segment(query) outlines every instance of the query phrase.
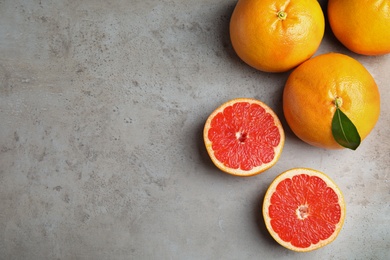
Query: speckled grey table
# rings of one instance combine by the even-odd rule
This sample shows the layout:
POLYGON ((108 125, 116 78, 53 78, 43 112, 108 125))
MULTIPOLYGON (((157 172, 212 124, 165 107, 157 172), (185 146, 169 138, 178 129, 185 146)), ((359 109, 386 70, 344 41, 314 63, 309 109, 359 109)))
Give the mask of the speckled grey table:
MULTIPOLYGON (((216 0, 187 1, 183 0, 47 1, 0 0, 0 259, 390 259, 390 101, 390 56, 366 57, 352 54, 337 41, 327 26, 324 39, 317 53, 340 52, 358 59, 375 77, 381 93, 381 115, 375 129, 356 151, 344 150, 332 151, 311 147, 296 138, 285 123, 281 108, 282 91, 288 73, 272 74, 256 71, 239 60, 232 49, 228 34, 228 23, 236 1, 216 0), (304 254, 291 252, 276 244, 265 229, 261 213, 261 203, 266 189, 275 176, 291 167, 311 167, 327 173, 343 190, 347 206, 347 218, 337 240, 324 248, 304 254), (204 149, 202 138, 202 130, 205 119, 221 103, 235 97, 252 97, 264 101, 279 115, 286 130, 286 142, 280 161, 266 173, 250 178, 238 178, 222 173, 213 166, 204 149)), ((327 1, 321 1, 324 10, 327 1)))

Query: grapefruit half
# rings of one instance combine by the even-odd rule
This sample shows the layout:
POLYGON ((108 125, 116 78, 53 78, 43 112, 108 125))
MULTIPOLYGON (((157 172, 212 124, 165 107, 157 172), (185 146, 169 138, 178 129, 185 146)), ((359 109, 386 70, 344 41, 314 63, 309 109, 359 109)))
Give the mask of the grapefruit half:
POLYGON ((221 170, 227 173, 237 176, 252 176, 260 173, 272 167, 278 160, 281 154, 284 144, 285 137, 283 129, 279 119, 272 109, 262 102, 258 100, 249 98, 238 98, 229 101, 223 104, 210 114, 206 122, 204 128, 203 137, 208 154, 215 165, 221 170))
POLYGON ((276 177, 269 187, 265 195, 263 203, 263 215, 266 226, 272 237, 281 245, 293 251, 306 252, 320 248, 332 242, 338 235, 342 227, 345 216, 345 203, 341 192, 335 183, 323 173, 312 169, 302 168, 295 168, 287 171, 276 177))

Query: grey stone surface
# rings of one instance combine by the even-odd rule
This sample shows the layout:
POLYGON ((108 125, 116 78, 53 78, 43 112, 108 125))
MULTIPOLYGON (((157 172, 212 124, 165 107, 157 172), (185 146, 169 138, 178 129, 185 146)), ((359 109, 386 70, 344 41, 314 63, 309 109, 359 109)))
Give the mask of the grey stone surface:
MULTIPOLYGON (((389 259, 390 237, 390 101, 389 85, 390 56, 366 57, 351 53, 337 41, 327 25, 325 36, 317 53, 338 52, 347 54, 359 60, 374 76, 381 92, 381 116, 373 131, 356 151, 344 150, 332 151, 311 147, 296 138, 285 123, 281 107, 282 89, 289 73, 272 74, 256 71, 239 60, 231 47, 228 32, 229 19, 236 1, 210 0, 188 1, 181 0, 49 1, 0 0, 0 259, 389 259), (347 205, 347 218, 337 240, 324 248, 304 254, 292 252, 277 245, 266 231, 261 214, 261 203, 268 185, 280 173, 293 167, 311 167, 327 173, 343 191, 347 205), (286 142, 282 156, 275 166, 263 174, 248 178, 238 178, 222 173, 214 167, 205 151, 202 138, 203 125, 208 115, 223 102, 236 97, 252 97, 264 101, 279 115, 286 130, 286 142)), ((321 1, 325 11, 326 1, 321 1)))

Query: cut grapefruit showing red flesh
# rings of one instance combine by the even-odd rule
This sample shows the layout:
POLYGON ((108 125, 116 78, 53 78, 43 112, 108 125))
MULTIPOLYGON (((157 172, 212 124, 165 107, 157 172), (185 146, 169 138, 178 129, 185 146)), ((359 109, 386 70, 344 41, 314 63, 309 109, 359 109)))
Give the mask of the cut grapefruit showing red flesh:
POLYGON ((278 160, 281 154, 284 144, 285 137, 283 129, 279 119, 272 109, 262 102, 258 100, 249 98, 238 98, 229 101, 217 108, 208 118, 205 124, 204 129, 203 136, 207 152, 215 165, 221 170, 227 173, 238 176, 252 176, 261 173, 273 166, 278 160))
POLYGON ((263 215, 266 226, 272 237, 281 245, 291 250, 302 252, 306 252, 320 248, 332 242, 338 235, 344 222, 345 214, 345 203, 341 192, 335 183, 323 173, 312 169, 302 168, 294 168, 283 173, 276 177, 269 187, 265 195, 263 205, 263 215))

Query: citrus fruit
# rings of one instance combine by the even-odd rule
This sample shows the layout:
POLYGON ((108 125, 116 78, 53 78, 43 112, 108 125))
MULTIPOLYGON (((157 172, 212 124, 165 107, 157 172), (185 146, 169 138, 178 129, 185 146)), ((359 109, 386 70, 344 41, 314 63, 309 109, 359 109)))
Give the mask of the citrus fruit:
POLYGON ((378 119, 380 111, 380 95, 376 84, 372 76, 363 65, 356 60, 346 55, 335 53, 327 53, 315 57, 305 62, 295 69, 289 76, 285 85, 283 96, 283 109, 286 120, 292 131, 302 140, 312 145, 324 148, 333 149, 344 148, 336 141, 332 131, 332 120, 337 108, 338 108, 350 119, 356 128, 362 140, 367 136, 374 127, 378 119))
POLYGON ((208 118, 204 127, 203 137, 208 154, 215 165, 221 170, 227 173, 238 176, 251 176, 262 172, 268 169, 274 165, 280 157, 285 140, 284 131, 280 122, 276 114, 267 105, 260 101, 248 98, 238 98, 229 101, 217 108, 208 118))
POLYGON ((337 39, 345 46, 352 51, 364 55, 378 55, 390 53, 390 0, 329 0, 328 5, 328 18, 332 30, 337 39))
POLYGON ((236 5, 231 17, 230 24, 230 36, 233 48, 239 57, 245 62, 256 69, 267 72, 281 72, 286 71, 295 67, 312 56, 318 48, 323 37, 325 28, 324 15, 320 6, 317 0, 239 0, 236 5))
POLYGON ((287 171, 276 177, 269 187, 265 195, 263 203, 263 215, 266 227, 273 238, 281 245, 291 250, 302 252, 310 251, 325 246, 334 240, 338 235, 342 227, 345 216, 345 203, 341 192, 335 183, 323 173, 312 169, 302 168, 295 168, 287 171))

